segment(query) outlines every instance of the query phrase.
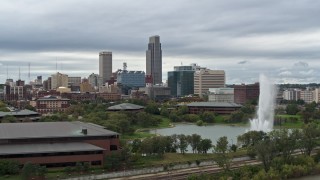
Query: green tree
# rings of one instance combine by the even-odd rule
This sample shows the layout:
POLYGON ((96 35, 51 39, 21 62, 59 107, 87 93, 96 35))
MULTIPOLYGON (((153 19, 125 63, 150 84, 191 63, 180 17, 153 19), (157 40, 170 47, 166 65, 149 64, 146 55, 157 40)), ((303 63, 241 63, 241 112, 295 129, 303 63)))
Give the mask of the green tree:
POLYGON ((179 106, 177 111, 177 115, 179 116, 184 115, 189 113, 189 111, 188 106, 184 105, 180 106, 179 106))
POLYGON ((207 154, 207 152, 211 147, 212 149, 212 141, 209 139, 201 139, 201 140, 197 148, 198 153, 200 153, 200 152, 204 154, 207 154))
POLYGON ((7 115, 3 117, 2 121, 4 124, 4 122, 8 123, 12 123, 17 121, 17 118, 11 115, 7 115))
POLYGON ((134 154, 135 153, 139 152, 141 147, 141 143, 142 143, 140 139, 134 139, 132 142, 131 146, 131 150, 134 154))
POLYGON ((224 171, 229 171, 230 169, 231 158, 227 152, 228 150, 228 141, 226 136, 224 136, 219 138, 215 146, 214 145, 214 149, 217 154, 217 156, 215 160, 217 162, 218 166, 224 169, 224 171))
POLYGON ((316 140, 320 135, 320 131, 319 126, 315 123, 310 123, 308 124, 307 124, 302 128, 301 135, 300 147, 301 149, 304 153, 305 154, 310 156, 312 151, 317 145, 317 140, 316 140))
POLYGON ((172 111, 169 116, 169 119, 173 122, 180 122, 181 120, 180 116, 178 116, 178 114, 174 111, 172 111))
POLYGON ((188 139, 188 141, 192 149, 192 153, 196 153, 198 151, 199 145, 201 141, 201 136, 197 134, 193 134, 190 136, 189 134, 188 139))
POLYGON ((254 145, 254 148, 258 156, 258 160, 259 158, 262 162, 265 170, 267 173, 269 170, 273 159, 276 155, 277 154, 275 141, 274 141, 268 137, 265 137, 265 138, 258 142, 254 145))
POLYGON ((120 168, 121 164, 121 155, 119 153, 115 153, 113 152, 110 154, 112 155, 106 156, 104 163, 104 168, 108 170, 118 170, 120 168))
POLYGON ((150 102, 150 104, 149 102, 145 108, 145 112, 150 113, 148 114, 152 114, 159 115, 160 113, 159 106, 155 103, 154 102, 150 102))
POLYGON ((215 118, 215 114, 212 112, 204 111, 206 112, 203 112, 200 116, 201 119, 205 122, 209 123, 213 123, 215 118))
POLYGON ((184 154, 185 154, 185 153, 187 150, 188 144, 189 146, 188 140, 186 135, 182 134, 181 134, 177 136, 178 138, 179 143, 178 148, 179 148, 181 153, 184 154))
POLYGON ((295 129, 290 132, 286 129, 283 129, 279 130, 273 130, 270 134, 270 136, 273 140, 275 144, 276 151, 278 151, 283 159, 285 163, 289 163, 291 159, 292 155, 292 154, 298 147, 298 143, 297 139, 301 138, 300 137, 300 134, 298 129, 295 129))
POLYGON ((18 174, 20 169, 19 168, 19 163, 18 161, 10 160, 0 160, 0 175, 13 175, 18 174))
POLYGON ((26 180, 31 178, 31 177, 36 175, 36 166, 33 164, 29 162, 28 162, 26 163, 25 163, 22 169, 22 178, 26 180))
POLYGON ((286 113, 290 115, 296 115, 299 111, 298 105, 296 104, 288 104, 286 107, 286 113))

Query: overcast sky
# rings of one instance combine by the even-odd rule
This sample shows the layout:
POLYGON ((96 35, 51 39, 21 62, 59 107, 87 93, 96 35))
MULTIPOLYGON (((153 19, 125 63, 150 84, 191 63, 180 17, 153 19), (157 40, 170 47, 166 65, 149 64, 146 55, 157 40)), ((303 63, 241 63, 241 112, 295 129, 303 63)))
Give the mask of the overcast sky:
POLYGON ((320 82, 320 0, 185 0, 50 0, 1 0, 0 5, 0 83, 4 83, 7 76, 7 68, 9 78, 18 79, 19 66, 21 70, 21 78, 28 81, 28 63, 31 63, 31 80, 35 79, 38 74, 45 77, 56 72, 56 63, 58 71, 73 76, 87 77, 90 73, 98 73, 98 53, 104 50, 113 51, 113 70, 121 69, 123 61, 128 63, 128 70, 145 70, 145 54, 149 36, 159 35, 162 44, 163 60, 163 81, 167 79, 167 71, 173 70, 173 66, 194 63, 212 69, 222 69, 226 71, 227 84, 240 83, 252 83, 258 81, 259 74, 263 73, 274 78, 277 83, 299 83, 320 82))

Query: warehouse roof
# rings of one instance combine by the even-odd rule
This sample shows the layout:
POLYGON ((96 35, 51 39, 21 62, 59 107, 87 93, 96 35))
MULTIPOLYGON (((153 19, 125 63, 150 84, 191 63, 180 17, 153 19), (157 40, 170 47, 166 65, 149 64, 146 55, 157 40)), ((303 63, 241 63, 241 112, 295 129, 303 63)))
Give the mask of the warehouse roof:
POLYGON ((4 145, 0 145, 0 155, 22 154, 27 154, 46 153, 69 152, 90 151, 102 151, 105 149, 86 143, 44 143, 42 144, 16 144, 4 145))
POLYGON ((19 110, 7 112, 0 112, 0 118, 8 115, 13 116, 24 116, 35 115, 39 115, 39 113, 37 112, 26 109, 22 110, 19 110))
POLYGON ((41 138, 48 138, 71 137, 76 137, 97 136, 107 136, 118 135, 118 133, 105 129, 101 126, 95 124, 89 123, 85 123, 77 121, 71 122, 45 122, 23 123, 0 123, 0 139, 18 139, 41 138), (87 133, 83 133, 83 129, 86 129, 87 133))
MULTIPOLYGON (((191 107, 242 107, 241 105, 236 103, 220 102, 191 102, 193 103, 186 104, 186 106, 191 107)), ((177 106, 181 106, 185 104, 180 104, 177 106)))
POLYGON ((144 108, 144 107, 139 105, 128 103, 124 103, 120 104, 112 106, 109 107, 108 110, 139 110, 144 108))

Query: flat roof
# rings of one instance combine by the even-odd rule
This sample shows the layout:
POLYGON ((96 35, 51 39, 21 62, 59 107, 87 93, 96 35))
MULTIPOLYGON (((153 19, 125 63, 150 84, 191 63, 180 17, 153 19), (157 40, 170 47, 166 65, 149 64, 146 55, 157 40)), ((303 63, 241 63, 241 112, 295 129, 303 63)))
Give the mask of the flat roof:
POLYGON ((63 152, 70 152, 91 151, 102 151, 105 149, 86 143, 43 143, 41 144, 20 144, 4 145, 0 145, 0 155, 24 154, 48 153, 63 152))
POLYGON ((79 137, 100 136, 107 136, 118 135, 118 133, 106 129, 102 126, 90 123, 85 123, 77 121, 73 121, 71 122, 44 122, 22 123, 0 123, 0 140, 5 139, 19 139, 42 138, 50 138, 73 137, 79 137), (82 134, 82 129, 87 129, 87 134, 82 134))
POLYGON ((144 107, 139 105, 128 103, 124 103, 120 104, 112 106, 109 107, 108 110, 136 110, 143 109, 144 107))
MULTIPOLYGON (((186 106, 191 107, 195 106, 200 107, 242 107, 241 105, 236 103, 220 102, 191 102, 193 103, 186 104, 186 106)), ((185 104, 180 104, 177 106, 181 106, 185 104)))
POLYGON ((39 113, 37 112, 26 109, 22 110, 21 110, 6 112, 0 112, 0 117, 3 117, 8 115, 15 116, 22 116, 35 115, 39 115, 39 113))

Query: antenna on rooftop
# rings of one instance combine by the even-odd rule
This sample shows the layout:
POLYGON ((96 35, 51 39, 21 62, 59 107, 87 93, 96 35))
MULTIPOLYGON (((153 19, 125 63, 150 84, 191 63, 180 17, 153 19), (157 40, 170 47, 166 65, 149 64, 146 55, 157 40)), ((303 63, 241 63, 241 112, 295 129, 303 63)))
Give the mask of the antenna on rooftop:
POLYGON ((29 61, 28 66, 28 79, 30 83, 31 79, 30 76, 31 78, 30 71, 31 63, 29 61))
POLYGON ((21 76, 20 67, 19 65, 19 79, 17 80, 21 80, 21 76))
POLYGON ((8 65, 6 71, 7 69, 7 79, 9 79, 8 72, 8 65))
POLYGON ((57 67, 58 69, 57 65, 58 67, 57 62, 57 56, 56 59, 56 73, 57 71, 57 67))

